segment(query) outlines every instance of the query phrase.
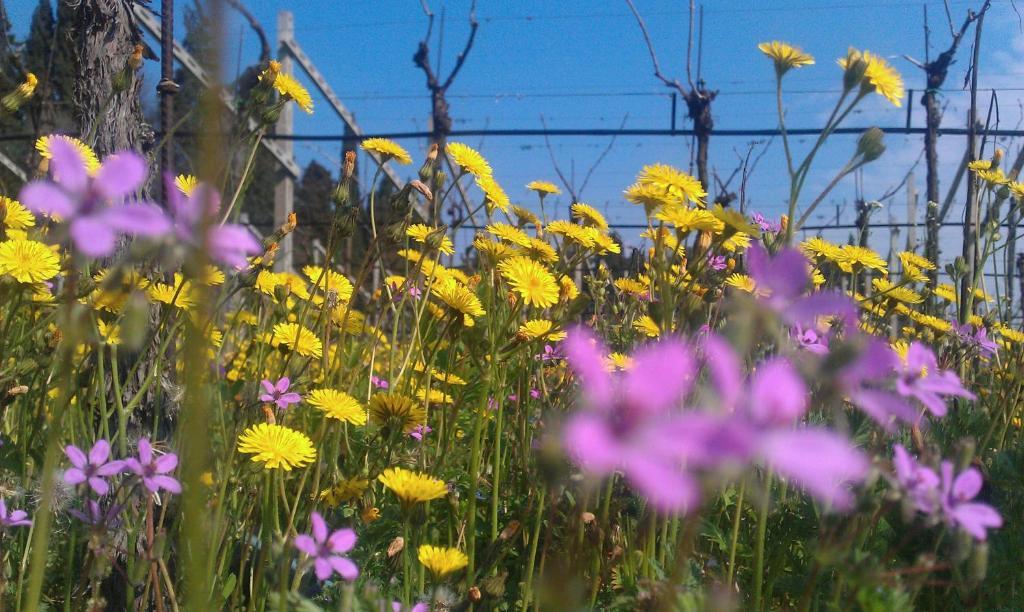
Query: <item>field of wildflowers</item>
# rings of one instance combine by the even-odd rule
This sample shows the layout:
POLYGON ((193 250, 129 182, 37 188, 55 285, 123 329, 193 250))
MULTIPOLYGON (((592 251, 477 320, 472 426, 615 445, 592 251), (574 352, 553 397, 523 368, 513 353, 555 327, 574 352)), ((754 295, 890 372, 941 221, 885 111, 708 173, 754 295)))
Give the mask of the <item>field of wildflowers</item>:
MULTIPOLYGON (((894 266, 868 247, 794 236, 826 193, 804 198, 805 180, 822 143, 864 101, 900 103, 903 79, 882 57, 853 50, 839 61, 843 91, 818 141, 800 156, 783 134, 791 188, 789 215, 773 220, 710 203, 701 182, 669 164, 644 164, 623 196, 646 212, 648 249, 618 278, 602 259, 621 250, 599 210, 577 201, 568 219, 549 218, 543 202, 559 187, 535 180, 536 203, 513 205, 484 156, 463 143, 442 146, 459 173, 443 175, 434 146, 409 187, 386 198, 368 197, 373 240, 354 261, 339 255, 358 210, 350 154, 333 195, 335 216, 324 264, 274 272, 278 242, 304 220, 293 218, 262 242, 234 221, 249 177, 228 185, 202 167, 152 186, 147 160, 128 150, 98 158, 85 141, 62 134, 40 138, 38 174, 0 204, 0 609, 310 610, 543 609, 1011 609, 1020 606, 1024 455, 1020 430, 1024 333, 1003 321, 1008 310, 952 264, 953 284, 937 283, 937 262, 903 251, 894 266), (439 212, 457 184, 470 189, 478 204, 465 218, 481 225, 468 259, 451 266, 456 228, 414 216, 414 201, 439 212)), ((1000 250, 999 221, 1021 205, 1024 187, 1002 171, 998 156, 970 165, 988 220, 979 242, 983 259, 1000 250)), ((272 61, 244 104, 266 126, 289 103, 311 112, 311 96, 272 61)), ((781 105, 784 75, 815 63, 810 54, 774 41, 760 47, 775 67, 781 105)), ((868 165, 885 151, 880 130, 867 131, 842 172, 868 165)), ((369 138, 360 145, 393 165, 415 161, 397 142, 369 138)), ((8 113, 33 94, 31 80, 3 99, 8 113)))

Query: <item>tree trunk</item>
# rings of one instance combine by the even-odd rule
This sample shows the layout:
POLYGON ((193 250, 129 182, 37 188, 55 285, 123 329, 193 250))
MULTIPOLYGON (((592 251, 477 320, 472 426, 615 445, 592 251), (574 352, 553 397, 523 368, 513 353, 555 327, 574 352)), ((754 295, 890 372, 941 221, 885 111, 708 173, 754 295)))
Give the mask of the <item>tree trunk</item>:
POLYGON ((127 149, 139 150, 153 139, 152 129, 143 120, 140 98, 141 80, 133 70, 125 70, 140 39, 131 8, 132 0, 80 0, 75 13, 77 19, 74 36, 80 62, 74 95, 74 105, 82 135, 101 157, 115 151, 127 149))

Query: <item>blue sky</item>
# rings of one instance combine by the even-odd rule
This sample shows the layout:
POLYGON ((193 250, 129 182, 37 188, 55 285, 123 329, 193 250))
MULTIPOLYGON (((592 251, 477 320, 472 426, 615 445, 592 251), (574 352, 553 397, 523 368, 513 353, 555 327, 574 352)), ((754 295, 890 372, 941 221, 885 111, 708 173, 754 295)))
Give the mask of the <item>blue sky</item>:
MULTIPOLYGON (((614 128, 623 123, 633 128, 667 128, 670 124, 669 90, 653 77, 647 49, 624 0, 504 1, 480 0, 476 11, 480 25, 475 46, 449 94, 455 129, 540 128, 542 114, 552 128, 614 128)), ((788 122, 791 127, 820 127, 837 94, 842 74, 834 62, 851 45, 884 55, 903 73, 909 89, 921 90, 922 73, 900 56, 923 56, 922 5, 928 4, 935 53, 950 41, 942 2, 915 0, 705 0, 701 76, 720 93, 712 108, 717 129, 776 127, 772 64, 757 51, 758 42, 779 38, 801 46, 817 58, 817 64, 786 76, 788 122)), ((277 2, 249 0, 247 4, 273 38, 278 10, 293 11, 297 39, 368 133, 427 130, 430 109, 423 76, 410 59, 427 26, 418 0, 390 0, 277 2)), ((621 137, 587 183, 582 199, 606 212, 612 223, 638 223, 642 214, 620 196, 643 164, 662 161, 687 169, 690 157, 688 138, 621 137)), ((982 86, 999 88, 1001 127, 1016 127, 1021 120, 1020 92, 1010 89, 1024 87, 1024 38, 1018 18, 1009 1, 996 0, 985 24, 980 77, 982 86)), ((514 201, 534 202, 524 186, 530 179, 558 180, 543 138, 472 137, 465 140, 485 153, 514 201)), ((665 73, 684 79, 687 16, 685 0, 636 0, 645 18, 665 73)), ((872 200, 899 182, 920 154, 919 137, 887 136, 888 152, 863 173, 864 197, 872 200)), ((774 142, 748 183, 750 208, 775 217, 784 212, 787 184, 780 142, 774 142)), ((445 14, 442 73, 450 69, 468 34, 468 0, 431 1, 437 34, 445 14)), ((559 137, 550 142, 563 172, 575 175, 577 184, 609 143, 608 137, 559 137)), ((945 126, 964 126, 967 97, 961 90, 971 41, 966 42, 947 81, 945 126)), ((836 137, 820 157, 804 195, 809 200, 853 150, 853 137, 836 137)), ((879 97, 870 96, 846 126, 904 125, 907 106, 897 109, 879 97)), ((719 175, 729 176, 749 144, 750 138, 712 137, 710 162, 719 175)), ((337 134, 343 129, 340 121, 314 92, 316 111, 312 117, 297 116, 295 132, 305 134, 337 134)), ((228 58, 235 58, 240 44, 244 63, 257 55, 255 36, 233 17, 224 27, 228 58)), ((331 167, 337 164, 339 145, 322 142, 295 146, 300 163, 314 158, 331 167)), ((853 221, 854 181, 848 178, 833 194, 843 222, 853 221)), ((939 148, 949 178, 963 150, 962 137, 944 137, 939 148)), ((27 0, 7 6, 17 33, 25 31, 34 3, 27 0)), ((900 194, 881 215, 905 219, 905 198, 900 194)), ((976 2, 950 1, 957 25, 976 2)), ((401 141, 417 158, 423 156, 425 141, 401 141)), ((914 99, 913 124, 922 125, 924 111, 917 103, 914 99)), ((832 204, 819 222, 830 222, 837 211, 832 204)), ((923 192, 923 165, 915 179, 923 192)), ((411 177, 418 163, 400 172, 411 177)), ((627 242, 636 243, 635 233, 626 232, 627 242)), ((810 143, 796 140, 798 153, 810 143)), ((187 2, 178 1, 179 16, 187 2)), ((685 125, 680 103, 679 125, 685 125)))

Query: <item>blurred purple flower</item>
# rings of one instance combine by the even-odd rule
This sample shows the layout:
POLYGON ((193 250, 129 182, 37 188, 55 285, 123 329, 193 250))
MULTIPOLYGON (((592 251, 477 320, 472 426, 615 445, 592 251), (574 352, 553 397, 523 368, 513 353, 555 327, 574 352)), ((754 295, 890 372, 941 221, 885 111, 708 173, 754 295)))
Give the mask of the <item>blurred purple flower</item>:
POLYGON ((52 155, 50 162, 51 180, 36 180, 24 186, 19 195, 20 201, 33 212, 59 217, 67 224, 69 235, 76 248, 87 257, 106 257, 114 252, 118 235, 157 236, 168 232, 170 224, 160 208, 149 202, 124 203, 145 182, 147 174, 146 164, 142 157, 131 151, 118 152, 106 157, 94 176, 89 176, 84 158, 74 146, 62 139, 51 139, 50 147, 52 155))
POLYGON ((0 497, 0 530, 4 530, 12 527, 31 526, 32 521, 27 518, 28 516, 27 512, 23 510, 12 510, 8 511, 5 500, 0 497))
POLYGON ((918 415, 914 408, 898 395, 889 390, 894 374, 900 366, 900 358, 887 343, 874 337, 869 337, 864 346, 855 359, 839 372, 837 379, 840 389, 851 403, 867 414, 887 431, 894 431, 896 422, 901 421, 911 423, 916 422, 918 415))
POLYGON ((929 348, 918 342, 913 342, 909 347, 902 373, 896 379, 896 390, 901 396, 915 398, 937 417, 945 416, 947 408, 944 396, 957 396, 974 400, 974 395, 963 387, 958 376, 950 370, 939 370, 935 355, 929 348))
POLYGON ((351 529, 342 529, 329 533, 328 528, 321 515, 317 512, 311 513, 312 535, 301 534, 296 537, 294 544, 297 549, 313 558, 316 576, 321 581, 328 579, 336 572, 349 581, 354 580, 358 577, 359 571, 355 563, 341 555, 353 549, 357 539, 355 532, 351 529))
POLYGON ((996 343, 988 338, 987 331, 984 327, 976 327, 969 323, 962 325, 952 322, 954 332, 959 340, 965 345, 977 352, 978 355, 986 357, 995 357, 998 347, 996 343))
POLYGON ((105 479, 123 471, 125 466, 123 461, 118 460, 108 461, 110 454, 110 444, 104 439, 100 439, 93 446, 87 455, 80 449, 72 444, 65 447, 66 454, 73 466, 64 472, 64 480, 67 484, 76 485, 86 482, 97 495, 106 495, 109 491, 109 485, 105 479))
POLYGON ((827 334, 822 334, 813 327, 809 327, 805 328, 800 325, 795 325, 792 330, 792 334, 797 343, 798 347, 809 352, 821 355, 828 354, 829 350, 827 343, 827 334))
POLYGON ((413 438, 417 440, 422 441, 426 435, 433 431, 428 425, 418 425, 408 434, 413 438))
POLYGON ((765 232, 772 232, 772 233, 781 231, 781 223, 770 221, 759 212, 754 212, 751 216, 751 220, 762 229, 761 230, 765 232))
POLYGON ((1002 517, 991 505, 971 501, 978 495, 982 486, 982 477, 979 471, 972 467, 965 470, 954 478, 954 468, 951 461, 943 461, 940 468, 942 477, 942 509, 948 524, 958 526, 979 540, 986 540, 987 528, 997 528, 1002 526, 1002 517))
POLYGON ((96 500, 88 499, 85 503, 85 512, 75 509, 67 510, 70 514, 84 523, 93 527, 104 526, 111 528, 116 528, 120 523, 118 517, 124 506, 117 504, 112 504, 104 510, 96 500))
POLYGON ((402 603, 398 601, 394 601, 391 605, 392 612, 429 612, 429 607, 426 603, 420 602, 408 608, 404 607, 402 603))
POLYGON ((152 446, 147 438, 143 438, 138 441, 139 457, 125 460, 125 467, 132 472, 141 477, 144 487, 153 493, 158 493, 161 488, 176 495, 181 492, 181 485, 177 480, 167 474, 176 468, 178 461, 177 455, 173 453, 167 453, 159 457, 154 457, 152 446))
POLYGON ((727 266, 727 261, 725 256, 719 255, 715 255, 709 252, 707 258, 708 267, 714 271, 719 271, 724 270, 727 266))
POLYGON ((370 376, 370 381, 372 385, 379 389, 389 389, 389 381, 382 379, 375 375, 370 376))
POLYGON ((758 299, 791 325, 810 325, 821 315, 837 315, 843 318, 855 316, 856 308, 850 298, 838 291, 818 291, 804 296, 810 282, 809 264, 805 256, 795 249, 783 249, 772 258, 759 242, 755 242, 746 252, 748 272, 758 288, 764 295, 758 299))
POLYGON ((647 498, 657 509, 668 512, 686 511, 697 501, 699 490, 695 479, 681 467, 683 446, 678 444, 673 432, 679 427, 671 427, 672 411, 689 390, 695 378, 695 363, 685 346, 677 339, 667 339, 634 352, 632 367, 622 375, 612 375, 604 367, 605 348, 585 329, 577 328, 570 331, 563 345, 570 365, 580 380, 585 407, 570 416, 563 433, 564 444, 572 459, 584 470, 601 476, 621 470, 632 487, 647 498))
POLYGON ((181 242, 196 247, 205 247, 213 261, 239 269, 245 268, 248 264, 247 257, 261 253, 264 248, 247 228, 239 224, 219 223, 217 218, 221 203, 220 193, 205 183, 198 183, 187 197, 175 187, 173 178, 168 175, 165 179, 168 206, 173 216, 173 227, 175 235, 181 242), (204 223, 208 224, 205 246, 197 242, 204 223))
POLYGON ((556 347, 546 343, 542 353, 535 356, 535 359, 542 361, 550 361, 565 358, 559 347, 556 347))
POLYGON ((535 388, 531 388, 529 392, 531 398, 535 399, 539 399, 541 396, 541 391, 535 388))
POLYGON ((894 457, 893 462, 897 483, 903 489, 919 511, 926 514, 931 514, 939 508, 939 492, 940 478, 933 470, 918 463, 906 450, 902 445, 895 445, 894 450, 894 457))
POLYGON ((290 385, 290 379, 287 377, 283 377, 274 384, 269 380, 260 381, 265 392, 259 396, 260 402, 274 403, 281 409, 287 409, 289 405, 300 402, 302 398, 298 393, 292 392, 288 392, 290 385))

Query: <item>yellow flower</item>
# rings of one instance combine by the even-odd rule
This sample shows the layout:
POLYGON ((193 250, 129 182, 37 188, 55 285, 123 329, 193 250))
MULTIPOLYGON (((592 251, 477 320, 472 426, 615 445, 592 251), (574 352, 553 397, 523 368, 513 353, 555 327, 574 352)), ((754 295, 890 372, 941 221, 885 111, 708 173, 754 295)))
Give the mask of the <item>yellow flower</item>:
POLYGON ((601 232, 596 228, 586 228, 593 231, 593 241, 595 245, 595 250, 598 255, 603 255, 608 253, 621 254, 621 247, 610 235, 601 232))
POLYGON ((570 301, 576 299, 579 295, 579 289, 574 280, 567 275, 563 275, 558 279, 560 300, 565 301, 570 301))
POLYGON ((606 231, 609 227, 608 223, 604 216, 595 208, 585 203, 578 202, 571 205, 571 216, 580 220, 586 225, 590 225, 606 231))
POLYGON ((320 492, 317 497, 321 501, 331 508, 337 507, 339 504, 355 500, 362 496, 369 484, 368 480, 356 477, 344 479, 333 486, 320 492))
POLYGON ((0 274, 6 274, 11 276, 20 283, 38 283, 51 279, 60 272, 60 261, 58 255, 47 245, 36 241, 17 239, 0 243, 0 274))
POLYGON ((977 172, 984 170, 988 170, 992 168, 992 161, 987 159, 980 159, 968 163, 967 168, 971 171, 977 172))
POLYGON ((383 162, 392 159, 403 165, 407 165, 411 163, 412 159, 408 152, 401 146, 397 143, 391 140, 383 138, 369 138, 361 142, 361 148, 367 151, 381 156, 383 162))
POLYGON ((932 291, 933 294, 944 300, 951 302, 958 302, 958 293, 955 287, 951 284, 938 284, 932 291))
POLYGON ((293 76, 280 72, 280 63, 272 60, 269 68, 261 73, 259 78, 262 82, 265 79, 272 79, 271 84, 283 98, 294 100, 299 107, 308 114, 312 114, 313 110, 313 102, 309 93, 293 76))
POLYGON ((917 304, 923 302, 923 297, 912 290, 904 286, 898 286, 886 279, 877 278, 871 281, 878 297, 908 304, 917 304))
POLYGON ((447 486, 444 481, 425 474, 415 472, 398 467, 385 469, 377 478, 382 484, 393 492, 403 503, 409 505, 428 501, 446 496, 448 492, 447 486))
POLYGON ((187 311, 192 309, 196 304, 195 294, 192 290, 190 283, 184 281, 182 276, 177 273, 174 276, 175 284, 171 285, 163 283, 154 283, 146 289, 147 294, 152 301, 167 304, 187 311))
POLYGON ((878 270, 886 274, 887 270, 886 261, 877 253, 869 248, 856 245, 844 245, 837 254, 836 261, 841 269, 846 272, 851 272, 855 266, 860 266, 866 269, 878 270))
POLYGON ((99 336, 102 342, 107 345, 116 346, 121 344, 120 328, 118 324, 108 323, 98 319, 97 324, 99 336))
POLYGON ((838 261, 841 250, 841 247, 820 237, 813 237, 806 240, 798 246, 808 257, 821 257, 833 261, 838 261))
POLYGON ((919 269, 932 270, 936 269, 936 264, 930 260, 918 254, 908 251, 903 251, 898 253, 898 257, 904 265, 911 265, 919 269))
POLYGON ((633 322, 633 328, 640 333, 651 338, 657 338, 662 333, 656 322, 648 315, 644 315, 633 322))
POLYGON ((322 342, 313 332, 295 323, 280 323, 274 326, 272 342, 275 346, 282 345, 288 347, 300 356, 318 358, 322 357, 322 342))
POLYGON ((693 230, 720 233, 724 231, 725 224, 710 212, 703 209, 690 208, 679 205, 662 207, 655 215, 655 219, 668 223, 681 232, 688 232, 693 230))
POLYGON ((35 218, 33 214, 18 201, 4 196, 0 196, 0 213, 2 213, 2 222, 5 228, 9 230, 24 230, 35 225, 35 218))
POLYGON ((303 433, 286 427, 274 424, 261 423, 248 428, 238 439, 238 452, 253 455, 252 462, 263 462, 265 469, 281 468, 288 472, 294 467, 303 467, 316 459, 316 451, 311 440, 303 433))
POLYGON ((445 548, 429 545, 423 545, 418 548, 418 560, 425 567, 438 579, 462 569, 468 565, 468 556, 455 548, 445 548))
POLYGON ((1019 330, 1007 327, 1001 327, 997 330, 1003 337, 1012 342, 1017 343, 1024 343, 1024 333, 1019 330))
POLYGON ((492 211, 497 208, 507 213, 510 205, 510 199, 506 192, 494 178, 488 174, 484 176, 478 176, 476 180, 477 186, 483 191, 488 211, 492 211))
POLYGON ((26 74, 25 80, 21 83, 12 91, 0 99, 0 104, 6 110, 12 113, 17 111, 19 107, 29 100, 35 92, 38 82, 38 78, 32 72, 26 74))
POLYGON ((748 293, 753 294, 756 290, 756 283, 751 277, 745 274, 735 273, 726 278, 725 284, 748 293))
POLYGON ((594 228, 586 228, 580 225, 575 224, 565 220, 557 220, 548 224, 545 230, 550 233, 563 236, 571 240, 584 248, 592 248, 596 245, 595 238, 595 234, 586 230, 594 228))
POLYGON ((861 83, 862 88, 870 89, 887 99, 896 107, 901 107, 904 91, 904 85, 901 75, 883 58, 869 51, 860 52, 855 49, 850 49, 847 56, 838 60, 839 64, 844 70, 848 70, 856 64, 863 64, 864 71, 861 83))
POLYGON ((626 200, 635 204, 643 205, 649 213, 661 207, 676 206, 680 206, 684 204, 683 199, 675 195, 671 194, 663 188, 653 185, 636 183, 627 188, 624 193, 626 200))
POLYGON ((445 149, 454 165, 478 178, 492 175, 492 169, 484 157, 474 149, 462 143, 454 142, 447 142, 445 149))
POLYGON ((198 184, 198 178, 192 175, 181 174, 176 177, 174 182, 177 189, 185 196, 190 196, 198 184))
POLYGON ((522 207, 514 205, 511 208, 519 223, 521 225, 531 224, 537 227, 542 225, 541 221, 538 216, 531 211, 522 207))
POLYGON ((366 411, 358 401, 347 393, 333 389, 317 389, 310 392, 305 399, 308 404, 318 408, 328 417, 356 425, 364 425, 367 421, 366 411))
POLYGON ((523 247, 529 247, 532 243, 529 235, 521 229, 507 223, 492 223, 485 228, 487 232, 492 234, 502 240, 523 247))
POLYGON ((551 307, 559 301, 559 287, 555 278, 545 267, 531 259, 521 256, 517 256, 502 261, 498 266, 500 273, 527 304, 543 308, 551 307))
POLYGON ((528 321, 522 324, 517 331, 517 337, 524 341, 543 340, 554 342, 564 340, 568 334, 564 331, 555 331, 555 325, 552 321, 544 319, 537 319, 528 321))
POLYGON ((439 283, 432 287, 431 294, 450 308, 466 316, 474 318, 482 316, 486 314, 478 297, 468 288, 452 279, 448 279, 439 283))
POLYGON ((623 277, 615 280, 613 284, 620 291, 638 298, 646 298, 650 296, 650 287, 649 283, 642 280, 623 277))
POLYGON ((654 186, 662 189, 676 198, 687 200, 696 204, 703 205, 706 192, 698 179, 669 165, 663 164, 652 164, 644 167, 637 178, 637 184, 654 186))
POLYGON ((979 179, 980 179, 992 186, 998 186, 1007 184, 1011 181, 1004 173, 1001 168, 995 168, 990 170, 980 170, 976 173, 979 179))
POLYGON ((378 393, 371 396, 369 403, 369 418, 375 424, 381 427, 389 427, 393 426, 405 432, 411 431, 416 427, 425 423, 426 419, 426 409, 410 397, 397 393, 378 393))
POLYGON ((429 393, 424 389, 417 389, 415 393, 416 397, 427 404, 451 404, 453 401, 453 397, 437 388, 430 388, 429 393))
POLYGON ((519 254, 518 249, 504 243, 491 240, 481 234, 476 237, 473 243, 473 247, 483 255, 487 256, 492 263, 519 254))
POLYGON ((535 191, 542 197, 549 194, 560 195, 561 191, 557 185, 551 182, 535 180, 527 184, 525 188, 535 191))
POLYGON ((763 42, 758 45, 759 50, 773 60, 776 72, 780 77, 792 68, 815 64, 814 60, 812 56, 801 49, 784 42, 779 41, 763 42))
POLYGON ((88 173, 93 175, 99 168, 100 162, 95 152, 87 145, 79 139, 69 136, 56 134, 41 137, 36 140, 35 147, 42 158, 47 160, 52 159, 52 152, 50 146, 54 139, 58 139, 66 141, 76 148, 84 160, 88 173))
MULTIPOLYGON (((559 259, 558 254, 552 246, 543 240, 536 238, 530 238, 529 244, 524 253, 533 258, 549 263, 556 263, 559 259)), ((616 249, 619 245, 614 245, 616 249)))
POLYGON ((427 244, 428 239, 432 234, 441 233, 441 245, 438 247, 440 252, 448 255, 454 254, 454 246, 450 238, 442 233, 443 229, 439 228, 433 228, 424 224, 412 224, 406 231, 407 236, 417 242, 423 244, 427 244))
POLYGON ((316 287, 335 292, 340 302, 346 302, 350 300, 353 293, 353 286, 347 277, 340 273, 330 269, 325 269, 320 266, 307 265, 302 268, 303 273, 316 287))
POLYGON ((632 358, 620 352, 612 352, 605 359, 605 368, 609 371, 620 371, 629 369, 632 365, 632 358))
POLYGON ((923 314, 912 310, 906 314, 909 318, 921 325, 929 327, 941 333, 944 333, 952 329, 951 323, 944 319, 930 315, 923 314))

